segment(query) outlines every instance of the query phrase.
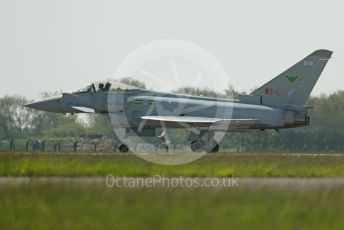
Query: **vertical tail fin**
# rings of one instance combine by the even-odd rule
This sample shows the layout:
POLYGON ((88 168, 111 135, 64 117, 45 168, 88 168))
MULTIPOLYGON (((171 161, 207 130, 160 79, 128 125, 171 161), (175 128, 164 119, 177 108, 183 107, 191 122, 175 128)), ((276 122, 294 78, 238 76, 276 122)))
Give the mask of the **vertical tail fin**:
POLYGON ((264 85, 252 92, 251 95, 257 96, 261 96, 264 101, 265 99, 271 103, 281 104, 304 105, 307 100, 319 77, 332 54, 332 51, 326 50, 317 50, 270 81, 264 85))

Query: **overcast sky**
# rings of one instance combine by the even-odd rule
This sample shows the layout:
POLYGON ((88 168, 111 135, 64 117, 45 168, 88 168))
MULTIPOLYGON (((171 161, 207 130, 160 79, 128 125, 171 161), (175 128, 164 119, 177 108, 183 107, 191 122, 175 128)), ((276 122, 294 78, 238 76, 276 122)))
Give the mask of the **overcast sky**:
MULTIPOLYGON (((344 88, 344 1, 340 0, 325 1, 321 0, 298 0, 224 1, 176 0, 170 1, 154 0, 93 1, 81 0, 0 0, 0 71, 1 85, 0 96, 18 94, 34 99, 38 98, 40 92, 61 90, 70 91, 77 89, 91 82, 119 76, 113 76, 117 68, 131 52, 147 43, 162 39, 176 39, 191 42, 209 51, 224 67, 229 77, 228 81, 237 89, 247 91, 266 82, 313 51, 320 48, 334 50, 333 57, 328 64, 314 90, 313 95, 332 92, 344 88)), ((207 85, 207 80, 211 81, 210 77, 205 75, 199 85, 221 90, 225 88, 225 84, 207 85)), ((181 77, 180 85, 188 85, 193 75, 180 73, 181 77)), ((152 88, 158 88, 153 81, 147 84, 152 88)), ((176 60, 176 67, 180 63, 176 60)), ((136 78, 142 79, 143 75, 136 78)))

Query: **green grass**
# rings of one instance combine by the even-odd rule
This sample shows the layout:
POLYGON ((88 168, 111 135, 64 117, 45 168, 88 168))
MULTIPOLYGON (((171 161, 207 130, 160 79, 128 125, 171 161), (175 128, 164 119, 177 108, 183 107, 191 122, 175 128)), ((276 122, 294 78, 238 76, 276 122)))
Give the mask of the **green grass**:
POLYGON ((84 185, 68 184, 33 183, 25 185, 1 185, 0 190, 0 223, 1 229, 344 229, 344 208, 343 204, 344 196, 344 187, 317 187, 305 189, 298 189, 278 187, 269 187, 203 188, 109 188, 101 184, 84 185))
POLYGON ((70 154, 34 154, 2 153, 0 156, 0 176, 105 176, 111 174, 114 176, 152 176, 156 175, 173 176, 193 176, 202 177, 211 176, 224 177, 228 176, 247 177, 339 177, 344 176, 344 155, 319 155, 267 154, 229 154, 207 155, 192 163, 179 166, 166 166, 153 164, 145 161, 131 154, 121 155, 104 155, 80 154, 76 155, 70 154))
MULTIPOLYGON (((198 229, 344 229, 344 185, 299 187, 281 186, 255 186, 245 185, 237 187, 187 188, 148 187, 125 188, 115 187, 109 188, 101 183, 44 182, 34 181, 27 184, 0 184, 0 229, 198 229)), ((179 166, 163 166, 150 163, 130 154, 121 155, 69 154, 41 154, 1 153, 0 158, 0 176, 105 176, 110 174, 114 176, 152 176, 156 175, 173 176, 195 176, 204 177, 209 176, 264 177, 344 177, 344 155, 320 155, 262 154, 227 154, 207 155, 192 163, 179 166)))

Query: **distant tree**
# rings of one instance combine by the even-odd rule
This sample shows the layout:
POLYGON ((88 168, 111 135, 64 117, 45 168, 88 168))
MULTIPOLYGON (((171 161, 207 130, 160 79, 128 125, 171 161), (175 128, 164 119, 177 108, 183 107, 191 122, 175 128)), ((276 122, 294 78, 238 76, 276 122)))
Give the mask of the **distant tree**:
POLYGON ((310 113, 311 120, 310 127, 313 128, 335 131, 344 134, 344 91, 338 91, 328 96, 326 95, 322 95, 319 97, 311 97, 308 102, 309 106, 311 106, 310 113))
POLYGON ((86 134, 86 128, 79 122, 73 119, 72 122, 68 122, 62 123, 61 124, 57 126, 47 127, 47 128, 43 130, 43 136, 48 137, 78 137, 86 134))
POLYGON ((245 94, 245 92, 240 93, 234 89, 234 87, 230 84, 229 84, 227 89, 225 90, 225 94, 227 98, 233 99, 237 99, 239 98, 239 94, 245 94))
POLYGON ((24 134, 24 130, 27 130, 28 126, 29 126, 30 122, 31 115, 29 110, 23 106, 28 101, 24 97, 18 96, 6 96, 0 99, 0 120, 1 118, 0 124, 2 131, 3 135, 7 136, 5 138, 10 138, 11 136, 16 137, 22 137, 24 134))
POLYGON ((116 136, 113 130, 111 122, 109 116, 105 115, 97 114, 93 115, 91 115, 90 118, 89 126, 87 129, 87 133, 91 135, 95 135, 96 134, 110 137, 115 138, 116 136))
POLYGON ((47 98, 60 95, 62 94, 62 91, 56 91, 52 92, 44 91, 40 93, 40 97, 44 99, 47 98))
POLYGON ((80 122, 79 122, 76 115, 68 115, 52 113, 39 111, 33 111, 32 119, 31 124, 31 131, 32 135, 37 136, 55 136, 53 135, 60 136, 76 136, 84 134, 86 133, 85 126, 80 122))
POLYGON ((8 127, 6 118, 1 112, 0 114, 0 140, 2 139, 6 139, 8 136, 8 127))
POLYGON ((128 77, 120 79, 121 82, 129 85, 137 87, 142 89, 146 89, 146 87, 145 83, 138 80, 134 79, 130 77, 128 77))
MULTIPOLYGON (((77 115, 68 115, 41 111, 35 110, 31 110, 32 115, 31 116, 31 134, 35 136, 77 136, 85 133, 85 128, 83 124, 77 120, 77 115)), ((42 92, 41 95, 42 98, 46 98, 54 96, 61 94, 61 92, 58 91, 54 92, 42 92)))
POLYGON ((182 87, 175 90, 174 91, 174 92, 179 93, 192 95, 210 97, 221 98, 236 99, 238 98, 240 93, 234 89, 234 88, 230 83, 225 91, 225 93, 214 91, 216 90, 207 89, 207 88, 187 87, 182 87))
POLYGON ((193 87, 183 87, 175 90, 173 91, 176 93, 186 94, 198 96, 211 97, 220 98, 224 98, 225 96, 225 95, 206 88, 204 89, 193 87))
MULTIPOLYGON (((344 150, 344 91, 339 91, 330 95, 323 95, 315 97, 311 97, 308 102, 308 105, 314 107, 310 111, 311 122, 309 127, 287 130, 281 130, 280 132, 270 131, 260 131, 244 133, 227 133, 221 143, 221 148, 233 151, 250 151, 254 152, 259 151, 304 151, 308 152, 321 151, 335 151, 339 152, 344 150)), ((102 135, 117 139, 108 116, 99 114, 92 115, 87 127, 79 121, 75 115, 66 115, 39 111, 27 108, 23 106, 28 101, 24 97, 18 96, 6 96, 0 99, 0 139, 46 137, 78 137, 82 135, 95 136, 102 135)), ((223 98, 237 98, 239 94, 230 84, 227 90, 223 93, 208 89, 203 89, 192 87, 185 87, 175 90, 175 92, 200 96, 223 98)), ((168 134, 173 143, 187 144, 187 138, 190 133, 186 130, 168 130, 168 134)), ((144 83, 127 77, 123 82, 142 88, 146 88, 144 83)), ((53 96, 61 92, 45 92, 41 94, 43 98, 53 96)))

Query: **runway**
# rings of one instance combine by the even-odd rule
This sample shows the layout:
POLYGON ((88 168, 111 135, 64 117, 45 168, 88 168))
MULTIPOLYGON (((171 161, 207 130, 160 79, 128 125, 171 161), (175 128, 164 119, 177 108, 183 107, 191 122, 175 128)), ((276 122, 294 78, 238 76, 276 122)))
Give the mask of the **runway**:
POLYGON ((307 188, 312 188, 321 186, 326 187, 344 186, 344 178, 287 178, 283 177, 279 178, 248 178, 226 177, 209 177, 205 178, 195 177, 166 177, 157 175, 152 177, 114 177, 110 175, 106 177, 0 177, 0 187, 5 187, 9 185, 32 185, 46 183, 80 185, 99 185, 103 184, 107 187, 128 187, 132 188, 137 187, 214 187, 212 188, 221 187, 265 187, 263 186, 280 187, 307 188))

